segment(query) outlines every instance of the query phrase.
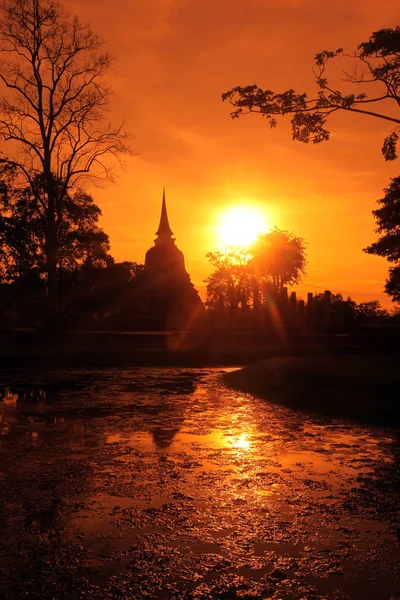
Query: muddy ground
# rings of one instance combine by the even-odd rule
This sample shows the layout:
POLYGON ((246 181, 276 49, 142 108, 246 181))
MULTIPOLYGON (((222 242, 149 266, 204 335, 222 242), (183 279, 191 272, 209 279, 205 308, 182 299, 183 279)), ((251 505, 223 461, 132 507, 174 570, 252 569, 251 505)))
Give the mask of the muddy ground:
POLYGON ((399 429, 375 427, 295 411, 225 387, 221 369, 133 368, 129 369, 3 372, 0 377, 0 598, 79 598, 262 599, 400 599, 400 470, 399 429))

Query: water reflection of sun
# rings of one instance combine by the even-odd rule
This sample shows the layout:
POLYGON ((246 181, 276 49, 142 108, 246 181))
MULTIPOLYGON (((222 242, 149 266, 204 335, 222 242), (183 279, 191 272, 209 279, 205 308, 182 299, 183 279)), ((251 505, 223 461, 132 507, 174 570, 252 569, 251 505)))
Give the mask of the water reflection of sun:
POLYGON ((238 450, 249 450, 251 447, 251 442, 248 438, 248 434, 244 433, 241 434, 237 436, 233 436, 230 441, 230 443, 232 447, 238 450))

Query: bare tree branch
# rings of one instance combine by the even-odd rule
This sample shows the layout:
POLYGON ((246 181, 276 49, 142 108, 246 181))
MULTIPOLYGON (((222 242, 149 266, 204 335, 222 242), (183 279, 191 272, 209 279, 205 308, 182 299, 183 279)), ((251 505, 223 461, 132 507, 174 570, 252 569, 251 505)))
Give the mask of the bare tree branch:
POLYGON ((110 160, 130 153, 129 136, 121 126, 113 127, 109 124, 109 102, 111 91, 106 81, 112 62, 111 55, 102 52, 103 42, 91 29, 66 12, 57 0, 4 0, 1 6, 0 39, 0 81, 8 93, 0 104, 0 139, 7 143, 12 142, 12 155, 0 161, 16 168, 21 177, 25 179, 35 195, 40 188, 38 201, 45 211, 46 253, 49 293, 56 297, 57 223, 62 219, 64 199, 79 179, 89 178, 114 180, 110 160))
POLYGON ((374 33, 368 41, 359 45, 357 51, 350 55, 344 55, 342 48, 332 52, 325 50, 315 56, 316 67, 313 71, 319 91, 310 99, 306 93, 299 94, 291 89, 281 93, 265 90, 255 85, 237 86, 222 95, 222 100, 228 100, 235 109, 230 113, 233 119, 249 113, 259 113, 267 119, 272 128, 277 126, 277 116, 293 115, 291 121, 294 140, 317 143, 330 139, 330 133, 326 126, 327 120, 333 113, 341 111, 360 114, 390 122, 397 125, 384 140, 382 151, 386 160, 397 159, 396 145, 400 136, 400 115, 392 111, 393 104, 388 105, 388 101, 394 102, 396 106, 400 107, 400 25, 393 29, 384 29, 374 33), (355 94, 346 94, 330 85, 326 75, 328 64, 345 57, 354 63, 351 70, 344 70, 345 81, 358 86, 366 86, 365 91, 355 94), (370 85, 381 88, 373 97, 369 97, 366 92, 370 85), (365 106, 377 103, 382 110, 371 110, 365 106))

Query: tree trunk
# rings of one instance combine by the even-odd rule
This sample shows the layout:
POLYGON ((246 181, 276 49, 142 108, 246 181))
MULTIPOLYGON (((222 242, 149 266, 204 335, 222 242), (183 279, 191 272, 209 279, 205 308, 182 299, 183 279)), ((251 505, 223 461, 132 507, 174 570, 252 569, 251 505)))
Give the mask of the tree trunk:
POLYGON ((47 285, 48 323, 57 325, 59 317, 59 310, 58 277, 57 268, 58 258, 57 229, 55 219, 55 203, 54 198, 50 198, 50 193, 48 200, 47 219, 46 244, 46 261, 47 285))
POLYGON ((254 312, 258 312, 260 309, 260 287, 259 285, 256 281, 253 285, 253 308, 254 312))

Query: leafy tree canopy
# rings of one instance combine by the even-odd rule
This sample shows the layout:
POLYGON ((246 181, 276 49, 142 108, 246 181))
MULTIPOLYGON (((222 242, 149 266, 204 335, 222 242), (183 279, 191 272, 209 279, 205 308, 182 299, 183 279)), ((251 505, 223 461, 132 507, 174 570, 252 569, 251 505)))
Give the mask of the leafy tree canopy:
POLYGON ((356 317, 360 322, 364 321, 380 319, 386 318, 390 317, 388 311, 381 306, 380 302, 376 300, 371 301, 363 302, 355 306, 355 311, 356 317))
POLYGON ((382 152, 386 160, 393 160, 397 158, 397 146, 400 135, 400 27, 383 29, 373 33, 368 41, 360 44, 353 54, 346 55, 341 48, 334 51, 323 50, 315 56, 316 67, 314 72, 318 90, 311 98, 306 92, 298 93, 291 89, 278 93, 268 89, 261 88, 257 85, 237 86, 222 94, 223 100, 227 100, 233 105, 232 118, 237 118, 246 113, 259 113, 266 118, 272 128, 276 127, 278 116, 291 115, 291 120, 293 139, 302 142, 320 143, 329 139, 330 133, 327 124, 328 119, 332 114, 342 111, 364 115, 385 120, 393 126, 383 141, 382 152), (327 69, 330 63, 335 62, 340 58, 344 58, 350 61, 350 68, 344 72, 345 81, 354 85, 354 92, 348 93, 337 88, 328 80, 327 69))
POLYGON ((385 291, 388 295, 392 297, 393 302, 397 302, 400 303, 400 266, 399 266, 389 268, 389 276, 386 282, 385 287, 385 291))
MULTIPOLYGON (((33 194, 31 187, 19 188, 9 169, 6 169, 0 182, 0 267, 3 280, 10 281, 25 277, 33 272, 42 277, 46 270, 46 229, 47 225, 46 212, 40 200, 44 192, 41 177, 35 179, 35 190, 33 194)), ((57 212, 56 223, 58 254, 58 273, 75 270, 81 265, 104 266, 112 264, 113 260, 109 253, 110 246, 108 236, 98 225, 101 211, 91 196, 81 190, 77 190, 74 194, 65 196, 62 208, 57 212)))
POLYGON ((207 293, 206 306, 209 308, 228 308, 232 311, 236 310, 240 304, 245 305, 250 298, 251 294, 253 278, 253 270, 250 263, 251 257, 246 248, 234 248, 224 254, 221 252, 208 253, 206 257, 214 269, 213 273, 205 280, 207 284, 207 293))
POLYGON ((285 285, 298 283, 305 272, 306 260, 304 240, 288 232, 275 227, 271 232, 259 235, 257 240, 250 248, 232 247, 225 254, 221 252, 209 253, 205 256, 214 268, 213 273, 206 279, 207 287, 207 298, 206 305, 210 308, 228 308, 234 312, 240 305, 245 306, 252 300, 254 305, 259 303, 260 291, 267 295, 278 293, 285 285))
POLYGON ((386 258, 390 262, 395 264, 389 270, 389 277, 386 282, 385 289, 386 293, 391 296, 393 301, 400 301, 400 177, 396 177, 391 180, 389 187, 384 190, 385 196, 376 202, 381 206, 373 212, 377 225, 376 231, 380 234, 379 239, 364 249, 365 252, 386 258))
POLYGON ((381 208, 372 211, 377 223, 376 231, 381 235, 379 239, 368 247, 364 249, 365 252, 384 257, 390 262, 400 262, 400 177, 396 177, 391 180, 389 187, 384 190, 385 194, 383 198, 377 201, 381 208))
POLYGON ((258 276, 270 278, 273 284, 278 290, 289 284, 297 284, 301 280, 301 276, 305 273, 306 265, 305 240, 291 233, 275 227, 268 233, 259 235, 256 241, 250 249, 253 259, 254 269, 258 276))

